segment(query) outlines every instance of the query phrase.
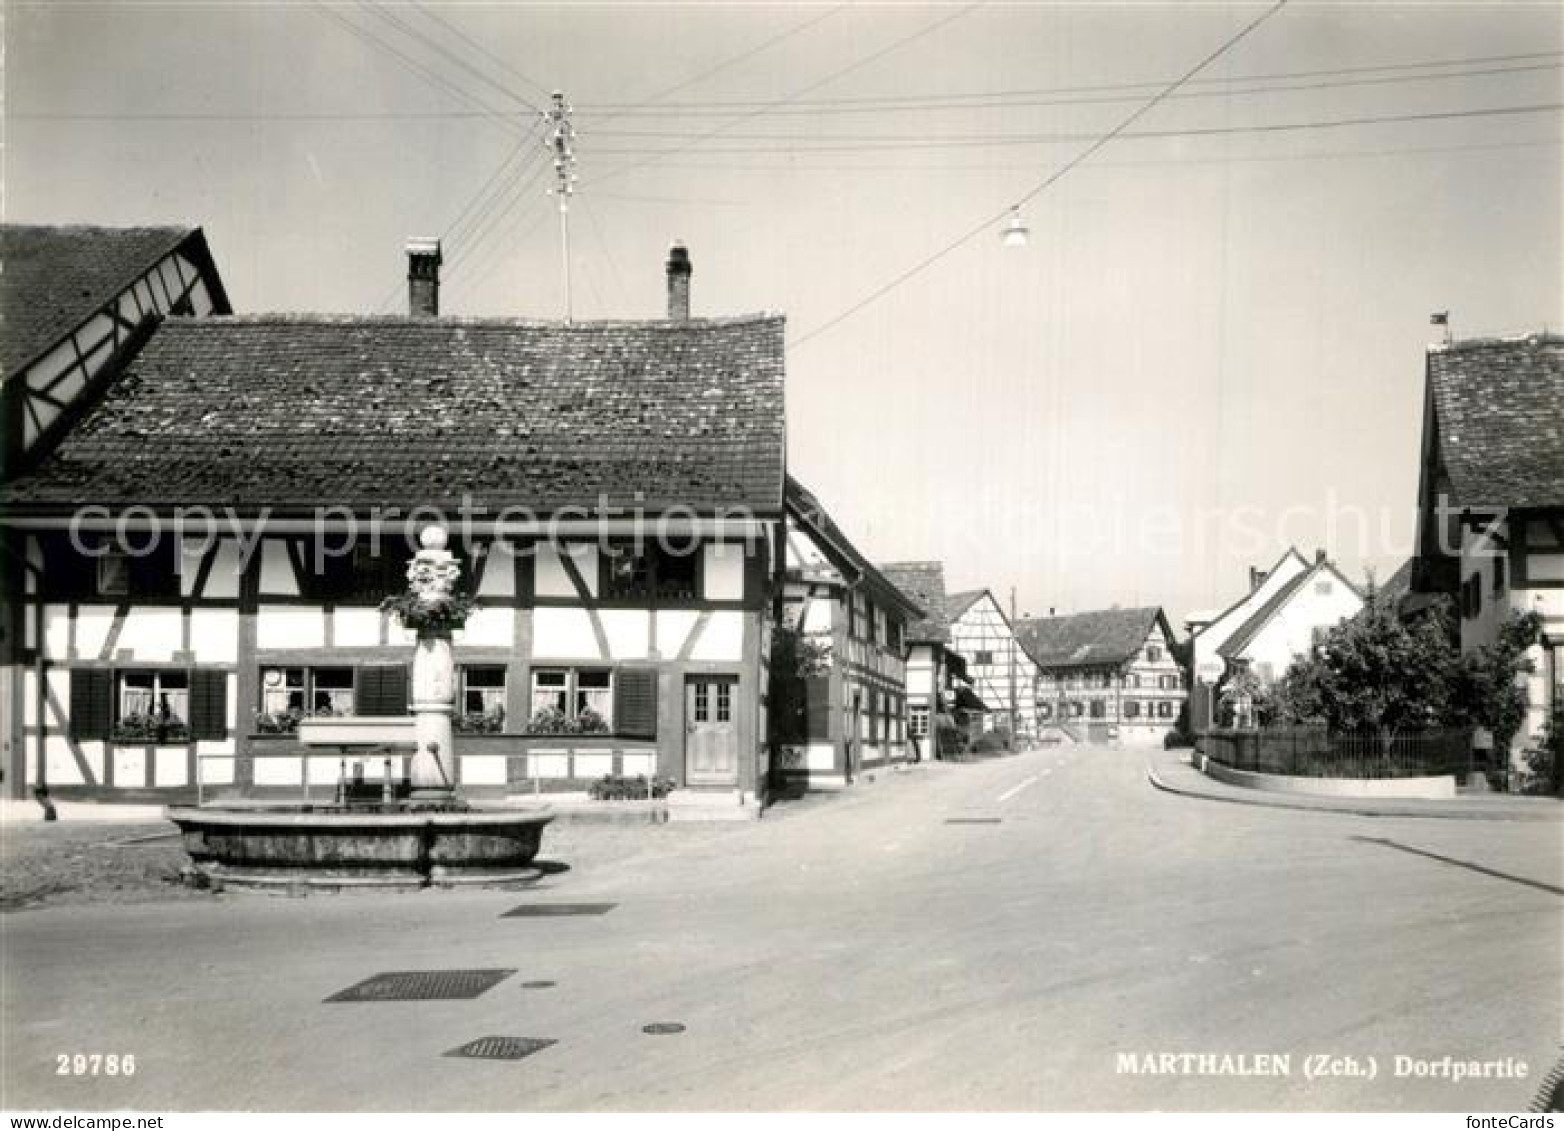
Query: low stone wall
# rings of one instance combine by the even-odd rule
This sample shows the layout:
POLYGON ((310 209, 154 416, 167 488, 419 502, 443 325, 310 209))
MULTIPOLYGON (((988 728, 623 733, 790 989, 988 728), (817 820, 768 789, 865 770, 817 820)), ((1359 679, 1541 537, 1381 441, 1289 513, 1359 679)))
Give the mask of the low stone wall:
POLYGON ((1453 776, 1363 779, 1340 779, 1268 774, 1231 769, 1203 755, 1198 755, 1201 771, 1214 780, 1237 786, 1275 793, 1323 797, 1432 800, 1453 799, 1456 795, 1456 782, 1453 776))

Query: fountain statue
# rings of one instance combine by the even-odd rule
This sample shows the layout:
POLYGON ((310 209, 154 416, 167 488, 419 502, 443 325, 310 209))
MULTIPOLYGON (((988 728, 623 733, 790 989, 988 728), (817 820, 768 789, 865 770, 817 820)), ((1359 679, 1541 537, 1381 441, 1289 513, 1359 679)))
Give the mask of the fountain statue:
POLYGON ((167 817, 179 826, 192 862, 186 874, 195 882, 294 889, 511 883, 536 879, 536 870, 529 867, 540 847, 543 828, 553 819, 547 807, 474 808, 460 796, 453 726, 455 679, 452 636, 465 625, 471 605, 457 587, 461 572, 442 526, 428 526, 420 533, 420 547, 407 569, 408 588, 381 605, 416 636, 412 663, 411 718, 310 718, 300 724, 299 741, 308 747, 410 747, 407 799, 394 800, 389 756, 383 792, 373 801, 353 801, 340 785, 335 802, 271 805, 213 803, 168 808, 167 817))

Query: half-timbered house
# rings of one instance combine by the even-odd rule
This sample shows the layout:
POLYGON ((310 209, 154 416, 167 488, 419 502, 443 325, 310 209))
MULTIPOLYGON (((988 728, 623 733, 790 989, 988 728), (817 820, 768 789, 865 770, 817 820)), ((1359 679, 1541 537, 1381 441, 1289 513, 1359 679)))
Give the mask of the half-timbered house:
MULTIPOLYGON (((4 529, 23 573, 11 596, 18 664, 8 774, 13 794, 37 784, 66 795, 184 797, 195 790, 263 797, 329 792, 340 773, 340 757, 299 743, 298 721, 315 714, 405 715, 411 638, 378 605, 401 587, 412 535, 431 520, 447 523, 475 608, 456 638, 459 784, 476 796, 576 787, 609 773, 668 776, 689 790, 722 791, 753 807, 767 783, 766 657, 783 544, 783 320, 779 317, 578 323, 414 317, 255 316, 165 320, 44 456, 4 484, 4 529)), ((428 289, 428 271, 412 271, 414 299, 428 289)))
POLYGON ((1160 606, 1096 611, 1044 618, 1023 618, 1017 622, 1016 633, 1038 665, 1036 707, 1040 727, 1076 741, 1158 744, 1180 719, 1187 694, 1184 674, 1173 652, 1173 632, 1160 606))
MULTIPOLYGON (((163 318, 230 313, 229 301, 201 229, 186 227, 121 228, 0 224, 0 478, 11 478, 38 464, 119 376, 163 318)), ((23 636, 22 568, 25 542, 0 527, 0 769, 13 796, 25 788, 20 770, 22 718, 36 715, 36 704, 23 699, 31 653, 23 636)))
POLYGON ((811 491, 789 476, 786 489, 787 547, 783 622, 814 647, 813 654, 823 659, 823 669, 804 678, 803 731, 778 736, 779 778, 811 788, 840 788, 851 783, 859 772, 907 759, 907 701, 906 628, 925 612, 858 551, 811 491))
POLYGON ((1539 334, 1522 338, 1473 340, 1432 346, 1427 353, 1417 544, 1411 587, 1417 594, 1449 594, 1459 609, 1461 645, 1466 650, 1494 642, 1504 620, 1513 613, 1531 611, 1542 617, 1542 636, 1529 658, 1534 669, 1526 679, 1527 715, 1515 737, 1512 759, 1540 739, 1551 711, 1564 704, 1564 336, 1539 334))
POLYGON ((947 595, 945 614, 950 633, 950 647, 966 658, 967 675, 978 698, 987 706, 989 712, 980 716, 988 728, 1009 729, 1014 719, 1015 740, 1024 741, 1037 736, 1037 723, 1034 692, 1038 671, 1035 662, 1017 639, 1010 620, 990 591, 982 589, 947 595))
POLYGON ((942 753, 938 745, 942 732, 952 741, 955 732, 968 733, 986 713, 986 707, 970 686, 964 657, 951 647, 950 626, 946 617, 946 594, 943 563, 935 561, 882 563, 880 569, 894 585, 924 609, 924 616, 907 625, 907 728, 909 744, 917 757, 936 757, 942 753))

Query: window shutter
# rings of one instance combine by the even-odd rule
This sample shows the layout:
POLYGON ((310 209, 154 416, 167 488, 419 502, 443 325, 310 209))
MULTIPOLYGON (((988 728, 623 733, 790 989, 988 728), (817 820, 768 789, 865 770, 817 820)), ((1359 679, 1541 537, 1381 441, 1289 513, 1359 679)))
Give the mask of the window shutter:
POLYGON ((227 714, 227 673, 221 670, 196 668, 190 671, 190 691, 189 722, 191 736, 195 739, 224 739, 228 737, 227 714))
POLYGON ((364 666, 358 669, 355 697, 355 710, 358 715, 377 717, 401 717, 408 714, 409 670, 406 664, 364 666))
POLYGON ((825 740, 830 738, 829 684, 829 676, 808 677, 804 682, 806 725, 806 736, 813 740, 825 740))
POLYGON ((113 672, 109 669, 73 669, 70 674, 70 707, 69 736, 78 739, 103 739, 109 737, 113 721, 113 672))
POLYGON ((621 668, 616 672, 614 682, 614 731, 628 737, 655 738, 657 733, 658 671, 651 668, 621 668))

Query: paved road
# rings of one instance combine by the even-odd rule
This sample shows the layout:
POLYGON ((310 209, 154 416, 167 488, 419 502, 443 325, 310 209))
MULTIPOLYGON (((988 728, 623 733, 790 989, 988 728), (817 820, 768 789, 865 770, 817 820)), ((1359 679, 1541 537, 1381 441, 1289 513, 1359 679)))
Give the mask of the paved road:
POLYGON ((604 854, 584 850, 541 890, 324 898, 234 897, 176 904, 46 909, 3 917, 4 1105, 14 1108, 513 1110, 536 1109, 1524 1109, 1561 1051, 1561 828, 1555 824, 1383 819, 1259 809, 1168 795, 1147 787, 1139 753, 1085 749, 1042 751, 978 765, 921 767, 748 826, 648 828, 604 854), (517 973, 474 1000, 345 1004, 322 999, 378 971, 510 967, 517 973), (1287 1076, 1144 1075, 1119 1070, 1120 1054, 1286 1055, 1287 1076), (1530 1077, 1462 1082, 1393 1075, 1394 1058, 1520 1059, 1530 1077), (516 1062, 444 1059, 440 1053, 487 1034, 555 1039, 559 1043, 516 1062), (73 1079, 54 1075, 56 1053, 135 1053, 135 1077, 73 1079), (601 917, 499 918, 521 902, 611 900, 601 917), (1305 1078, 1310 1054, 1377 1059, 1378 1077, 1305 1078), (682 1022, 682 1035, 643 1035, 651 1022, 682 1022))

